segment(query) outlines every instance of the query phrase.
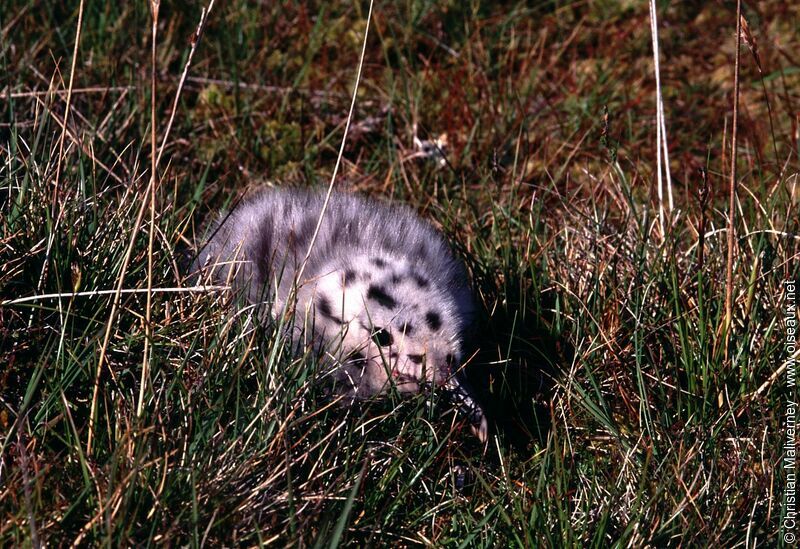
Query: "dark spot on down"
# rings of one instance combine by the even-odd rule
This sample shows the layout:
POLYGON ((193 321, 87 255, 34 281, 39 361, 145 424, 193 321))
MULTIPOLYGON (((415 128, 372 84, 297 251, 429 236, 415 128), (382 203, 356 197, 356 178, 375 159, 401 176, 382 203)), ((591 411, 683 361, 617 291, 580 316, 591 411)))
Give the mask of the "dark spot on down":
POLYGON ((402 332, 406 335, 408 336, 412 336, 414 332, 414 328, 412 324, 408 323, 404 323, 402 328, 402 332))
POLYGON ((422 364, 423 360, 424 360, 424 356, 419 354, 408 354, 408 359, 412 362, 416 364, 422 364))
POLYGON ((329 302, 325 297, 320 297, 317 301, 317 307, 321 313, 326 316, 330 316, 332 313, 331 307, 329 302))
POLYGON ((382 328, 376 328, 371 335, 373 339, 376 344, 382 347, 387 347, 393 344, 393 337, 390 332, 382 328))
POLYGON ((432 311, 428 311, 425 316, 426 322, 430 329, 436 331, 441 327, 441 319, 440 315, 436 312, 432 311))
POLYGON ((370 285, 368 289, 367 298, 370 300, 375 301, 384 308, 393 309, 397 307, 397 303, 395 299, 379 286, 374 285, 370 285))
POLYGON ((316 307, 322 316, 331 320, 338 323, 343 323, 343 320, 337 316, 333 314, 330 303, 327 298, 323 297, 318 298, 316 307))
POLYGON ((366 357, 363 353, 359 352, 355 352, 350 355, 349 362, 355 364, 362 364, 367 362, 367 358, 366 357))
POLYGON ((426 278, 419 274, 415 273, 412 275, 418 287, 422 288, 426 288, 429 286, 429 282, 426 278))
POLYGON ((372 258, 371 262, 375 265, 380 268, 382 268, 386 266, 386 261, 381 258, 372 258))
POLYGON ((290 234, 290 247, 294 248, 298 246, 305 246, 310 240, 313 235, 316 225, 315 215, 304 219, 299 225, 300 226, 292 227, 290 234))
POLYGON ((344 273, 344 285, 346 286, 352 283, 356 278, 356 272, 352 269, 347 269, 344 273))

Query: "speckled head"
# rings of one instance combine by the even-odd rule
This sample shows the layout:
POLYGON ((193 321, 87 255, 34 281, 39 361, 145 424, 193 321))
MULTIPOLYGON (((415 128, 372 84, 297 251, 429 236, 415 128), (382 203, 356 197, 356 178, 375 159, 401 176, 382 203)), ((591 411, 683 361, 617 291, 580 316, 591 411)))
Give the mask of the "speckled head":
POLYGON ((467 293, 455 293, 432 273, 404 258, 384 255, 351 257, 330 267, 310 288, 300 291, 299 297, 309 310, 313 309, 314 329, 329 348, 339 349, 332 353, 348 369, 351 378, 357 369, 363 370, 356 385, 359 393, 376 393, 386 389, 391 381, 402 392, 417 392, 423 383, 443 385, 451 379, 462 358, 464 329, 472 313, 472 304, 467 293))

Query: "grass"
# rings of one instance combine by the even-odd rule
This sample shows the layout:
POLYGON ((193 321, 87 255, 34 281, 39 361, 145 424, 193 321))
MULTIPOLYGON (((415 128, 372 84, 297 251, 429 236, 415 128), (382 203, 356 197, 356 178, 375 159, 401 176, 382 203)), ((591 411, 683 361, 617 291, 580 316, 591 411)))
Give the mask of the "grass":
POLYGON ((735 12, 732 5, 659 4, 662 79, 676 207, 664 234, 659 228, 655 178, 655 85, 647 3, 612 2, 481 5, 477 3, 407 1, 376 4, 358 100, 336 186, 409 203, 442 228, 466 262, 482 308, 468 373, 492 417, 492 438, 486 452, 436 396, 380 399, 345 409, 332 403, 316 377, 316 357, 281 340, 278 329, 233 308, 226 292, 164 291, 189 286, 183 275, 206 219, 257 186, 325 184, 336 161, 365 26, 366 5, 334 2, 319 5, 228 2, 216 5, 198 46, 157 174, 154 223, 145 214, 140 230, 133 230, 151 178, 151 127, 162 140, 201 8, 182 2, 161 3, 158 26, 156 96, 150 92, 150 15, 147 4, 86 2, 62 152, 60 145, 78 16, 77 4, 8 0, 0 16, 0 156, 0 544, 28 546, 44 544, 138 545, 375 544, 465 546, 773 546, 783 543, 785 407, 797 394, 786 380, 786 280, 798 280, 798 106, 800 99, 798 8, 786 1, 744 9, 759 56, 742 46, 738 155, 739 183, 730 347, 724 345, 727 191, 730 168, 735 12), (100 371, 91 448, 87 445, 98 362, 114 296, 75 294, 118 287, 123 293, 100 371), (447 167, 413 158, 415 132, 420 139, 448 136, 447 167), (149 371, 142 374, 146 335, 149 371), (154 289, 148 309, 148 275, 154 289))

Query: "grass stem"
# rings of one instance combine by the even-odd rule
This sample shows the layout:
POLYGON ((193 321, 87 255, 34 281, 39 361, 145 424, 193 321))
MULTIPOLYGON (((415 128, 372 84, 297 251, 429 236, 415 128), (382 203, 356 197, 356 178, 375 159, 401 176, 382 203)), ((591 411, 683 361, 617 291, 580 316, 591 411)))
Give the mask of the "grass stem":
POLYGON ((727 241, 727 250, 725 296, 724 333, 724 355, 726 362, 729 358, 730 337, 732 329, 733 289, 734 284, 733 275, 735 241, 736 193, 737 187, 738 127, 740 64, 741 26, 741 0, 737 0, 736 17, 736 40, 734 68, 733 113, 730 159, 729 199, 728 210, 727 241))

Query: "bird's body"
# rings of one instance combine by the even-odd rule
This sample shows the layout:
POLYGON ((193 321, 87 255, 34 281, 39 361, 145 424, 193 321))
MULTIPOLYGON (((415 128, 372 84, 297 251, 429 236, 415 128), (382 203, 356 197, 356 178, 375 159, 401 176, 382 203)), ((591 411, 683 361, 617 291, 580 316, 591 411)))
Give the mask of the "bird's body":
POLYGON ((270 189, 247 199, 213 225, 210 237, 198 257, 206 276, 217 282, 227 282, 244 291, 250 303, 269 302, 273 317, 292 310, 294 337, 311 341, 335 362, 335 378, 359 398, 379 394, 393 385, 401 392, 415 392, 428 383, 445 386, 469 417, 478 436, 485 441, 487 423, 479 406, 474 402, 457 372, 462 360, 464 337, 474 315, 474 304, 464 268, 438 231, 407 207, 386 204, 353 194, 333 193, 319 227, 317 238, 309 251, 325 198, 324 192, 292 189, 270 189))

